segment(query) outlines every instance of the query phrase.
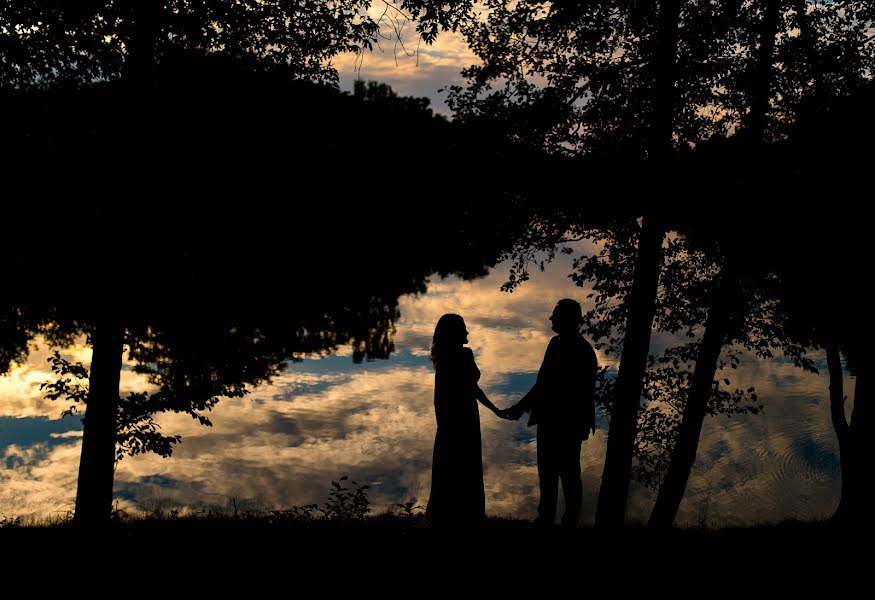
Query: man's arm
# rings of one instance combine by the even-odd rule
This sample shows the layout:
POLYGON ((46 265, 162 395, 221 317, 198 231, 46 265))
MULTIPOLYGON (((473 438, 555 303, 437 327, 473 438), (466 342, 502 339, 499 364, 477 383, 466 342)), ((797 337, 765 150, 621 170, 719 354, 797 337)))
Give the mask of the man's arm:
POLYGON ((522 399, 515 404, 505 410, 505 415, 512 420, 518 420, 522 415, 525 412, 531 411, 540 395, 540 388, 537 381, 534 386, 524 395, 522 399))
POLYGON ((555 345, 558 339, 554 338, 548 346, 534 385, 517 403, 505 410, 506 416, 514 420, 518 420, 524 412, 530 411, 534 408, 542 394, 544 389, 547 366, 552 358, 552 353, 556 350, 555 345))

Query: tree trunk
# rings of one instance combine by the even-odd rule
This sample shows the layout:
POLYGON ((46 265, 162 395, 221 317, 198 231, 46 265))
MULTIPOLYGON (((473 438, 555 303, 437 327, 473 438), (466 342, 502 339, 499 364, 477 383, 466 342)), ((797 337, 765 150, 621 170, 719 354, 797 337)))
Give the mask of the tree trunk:
POLYGON ((828 344, 827 349, 827 360, 829 375, 829 391, 831 419, 838 440, 842 483, 841 496, 839 504, 833 518, 840 521, 849 513, 853 495, 850 490, 852 486, 854 477, 853 468, 851 464, 850 431, 844 410, 843 375, 838 347, 834 344, 828 344))
MULTIPOLYGON (((624 343, 611 411, 611 422, 596 517, 597 526, 618 527, 624 525, 637 427, 637 419, 647 359, 662 257, 663 226, 657 209, 649 209, 643 218, 632 288, 627 298, 628 310, 624 343)), ((657 178, 655 198, 663 197, 672 175, 669 168, 672 149, 678 33, 680 14, 680 0, 665 0, 660 3, 658 19, 657 46, 653 59, 653 114, 648 139, 648 158, 657 178)))
POLYGON ((863 465, 872 465, 868 455, 871 450, 870 446, 873 434, 873 427, 871 373, 871 360, 858 365, 853 409, 850 424, 852 477, 850 481, 849 491, 855 516, 863 519, 865 483, 862 470, 863 465))
MULTIPOLYGON (((124 332, 122 320, 114 308, 103 308, 96 319, 92 342, 93 353, 89 383, 89 393, 85 416, 74 521, 82 525, 93 525, 106 522, 111 518, 116 446, 120 372, 122 363, 124 332)), ((141 164, 148 152, 152 113, 148 108, 149 94, 153 86, 156 42, 159 33, 162 4, 156 0, 121 0, 120 4, 131 27, 126 40, 125 77, 130 93, 129 104, 130 113, 139 115, 129 135, 130 177, 139 182, 144 168, 141 164)), ((117 227, 101 224, 98 228, 111 247, 116 245, 117 227)), ((111 280, 110 271, 105 271, 98 280, 111 280)), ((103 268, 110 269, 111 259, 103 268)))
MULTIPOLYGON (((834 517, 839 521, 857 526, 869 522, 872 518, 866 502, 866 493, 864 465, 870 464, 868 460, 869 445, 873 434, 870 368, 871 364, 864 359, 859 361, 857 367, 854 405, 848 430, 846 448, 842 449, 840 445, 842 472, 842 495, 839 507, 834 517)), ((833 393, 831 388, 831 400, 834 426, 838 411, 834 405, 833 393)))
MULTIPOLYGON (((733 298, 738 286, 733 274, 724 268, 720 285, 712 300, 706 325, 675 446, 666 476, 660 488, 648 525, 655 527, 670 527, 673 523, 682 500, 697 453, 698 444, 721 349, 727 338, 732 312, 733 298)), ((751 91, 748 133, 752 148, 750 155, 753 162, 752 169, 759 170, 763 162, 757 157, 764 141, 771 91, 775 43, 780 17, 780 0, 765 0, 765 10, 751 91)))
POLYGON ((154 74, 156 45, 160 27, 162 4, 155 0, 122 0, 122 5, 132 23, 126 40, 125 65, 125 78, 136 88, 150 88, 154 74))
POLYGON ((757 55, 756 65, 752 83, 748 128, 753 142, 757 144, 762 141, 766 128, 771 92, 771 82, 772 78, 775 43, 779 23, 780 9, 779 0, 766 0, 765 12, 757 55))
POLYGON ((822 70, 818 58, 816 32, 812 29, 811 20, 807 12, 808 4, 807 0, 793 0, 793 10, 795 14, 795 24, 799 32, 798 40, 802 50, 795 59, 803 61, 803 75, 807 90, 806 96, 808 101, 803 104, 796 116, 797 122, 802 135, 805 135, 809 127, 809 122, 813 116, 822 110, 825 91, 822 81, 822 70))
POLYGON ((624 522, 631 475, 631 469, 637 426, 637 416, 642 390, 655 307, 656 294, 662 259, 662 244, 664 232, 661 223, 652 218, 645 217, 640 235, 637 260, 632 288, 627 299, 628 313, 624 343, 611 410, 611 421, 607 444, 607 450, 597 508, 596 524, 600 526, 621 526, 624 522))
POLYGON ((663 173, 663 182, 671 182, 671 175, 663 171, 672 152, 676 95, 675 89, 677 72, 678 31, 680 16, 680 0, 663 0, 660 4, 658 20, 657 46, 653 60, 653 113, 648 142, 649 146, 649 159, 657 168, 657 172, 663 173))
POLYGON ((98 319, 92 338, 93 351, 89 381, 89 392, 84 421, 84 426, 74 519, 75 524, 90 526, 108 521, 111 515, 116 446, 118 397, 123 348, 123 328, 117 316, 105 315, 98 319))
POLYGON ((723 278, 711 301, 708 318, 696 361, 693 377, 670 463, 648 523, 652 527, 669 527, 673 524, 695 461, 702 427, 721 351, 728 334, 732 313, 733 299, 738 285, 732 276, 724 268, 723 278))
MULTIPOLYGON (((682 500, 696 456, 703 423, 721 350, 727 338, 732 314, 733 299, 737 289, 737 283, 733 274, 724 268, 721 283, 712 300, 704 333, 671 461, 647 525, 657 527, 670 527, 673 523, 682 500)), ((754 151, 750 156, 755 157, 764 140, 770 99, 775 43, 780 17, 780 0, 766 0, 765 10, 751 91, 748 131, 754 151)))

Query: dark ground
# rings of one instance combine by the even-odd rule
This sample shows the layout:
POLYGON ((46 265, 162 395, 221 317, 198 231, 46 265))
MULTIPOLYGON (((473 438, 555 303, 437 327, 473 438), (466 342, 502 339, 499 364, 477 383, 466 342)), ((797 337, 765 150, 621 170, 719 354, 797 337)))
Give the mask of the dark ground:
POLYGON ((657 597, 777 593, 783 595, 843 594, 849 592, 864 596, 874 555, 866 532, 819 523, 796 523, 748 529, 650 531, 636 527, 613 532, 591 529, 538 531, 525 522, 492 519, 479 531, 443 531, 416 528, 412 519, 388 518, 355 523, 326 521, 291 523, 226 519, 144 519, 115 524, 101 531, 83 532, 65 524, 43 527, 5 527, 0 530, 0 559, 5 576, 3 598, 57 598, 63 595, 81 598, 234 598, 361 597, 412 598, 437 595, 463 598, 500 595, 533 597, 648 594, 657 597))

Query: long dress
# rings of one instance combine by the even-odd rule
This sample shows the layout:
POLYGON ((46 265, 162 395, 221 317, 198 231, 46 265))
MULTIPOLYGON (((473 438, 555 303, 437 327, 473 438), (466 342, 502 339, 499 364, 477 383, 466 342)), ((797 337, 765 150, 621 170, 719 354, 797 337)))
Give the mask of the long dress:
POLYGON ((475 363, 472 351, 468 348, 461 348, 440 360, 436 367, 434 400, 437 425, 433 456, 431 491, 425 517, 435 524, 460 524, 476 522, 485 519, 485 502, 479 413, 473 386, 480 378, 480 372, 475 363))

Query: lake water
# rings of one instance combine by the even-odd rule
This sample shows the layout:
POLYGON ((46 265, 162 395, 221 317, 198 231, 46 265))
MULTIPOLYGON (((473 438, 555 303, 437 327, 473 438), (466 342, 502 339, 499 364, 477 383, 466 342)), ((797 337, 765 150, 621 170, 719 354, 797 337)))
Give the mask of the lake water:
MULTIPOLYGON (((339 348, 335 355, 292 363, 269 384, 257 386, 247 397, 223 399, 210 416, 215 426, 203 428, 186 415, 162 415, 159 420, 165 434, 181 433, 183 440, 169 459, 147 454, 124 459, 117 468, 114 487, 119 507, 131 512, 176 508, 196 510, 237 505, 238 509, 282 508, 326 501, 331 481, 345 475, 366 485, 376 512, 410 500, 424 507, 429 493, 431 456, 435 427, 432 399, 434 373, 427 358, 434 325, 442 313, 459 312, 467 321, 471 349, 482 372, 481 387, 500 408, 515 402, 533 383, 551 333, 548 318, 557 298, 578 298, 586 309, 585 292, 567 279, 568 263, 560 260, 512 294, 498 290, 508 271, 501 264, 487 277, 473 281, 433 278, 425 294, 401 297, 394 352, 389 359, 354 364, 349 348, 339 348)), ((733 378, 733 386, 756 386, 765 414, 706 418, 698 456, 677 521, 684 524, 729 525, 827 517, 837 506, 840 488, 838 449, 830 421, 824 357, 815 354, 821 375, 806 373, 781 359, 761 360, 747 356, 733 378)), ((33 345, 27 362, 0 378, 0 517, 53 517, 73 510, 81 437, 79 417, 59 418, 63 405, 42 399, 38 384, 54 378, 46 361, 52 350, 40 343, 33 345)), ((481 407, 487 513, 533 519, 538 497, 534 433, 521 422, 500 421, 481 407)), ((597 434, 583 445, 584 523, 593 522, 608 425, 601 415, 597 434)), ((652 506, 653 494, 634 482, 627 519, 644 522, 652 506)), ((146 388, 141 377, 127 368, 122 372, 122 393, 146 388)), ((64 348, 64 354, 88 364, 91 350, 83 345, 64 348)), ((847 376, 845 394, 853 399, 853 380, 847 376)), ((617 365, 600 354, 600 364, 617 365)))

